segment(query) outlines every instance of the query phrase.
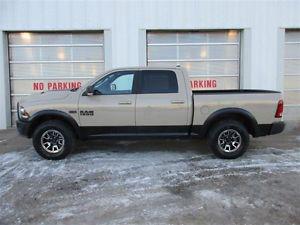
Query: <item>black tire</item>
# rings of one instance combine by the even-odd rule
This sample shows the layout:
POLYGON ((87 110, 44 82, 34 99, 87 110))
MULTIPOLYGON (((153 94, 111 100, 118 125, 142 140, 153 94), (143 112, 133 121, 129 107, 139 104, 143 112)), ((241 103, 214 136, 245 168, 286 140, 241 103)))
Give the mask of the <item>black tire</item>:
POLYGON ((65 158, 73 149, 75 145, 75 136, 73 131, 71 127, 64 123, 64 122, 56 120, 49 120, 39 125, 35 130, 32 137, 33 145, 35 149, 39 155, 46 159, 55 160, 57 160, 65 158), (53 130, 60 132, 59 133, 63 135, 64 140, 64 144, 62 148, 59 152, 54 153, 46 151, 42 145, 41 140, 42 136, 45 132, 53 130))
MULTIPOLYGON (((213 152, 217 157, 225 159, 234 159, 239 157, 243 155, 247 149, 249 144, 249 134, 247 130, 243 124, 237 121, 233 120, 222 120, 216 124, 209 130, 208 135, 208 143, 213 152), (222 134, 222 131, 225 136, 228 134, 228 130, 232 135, 234 132, 234 137, 241 141, 239 145, 235 143, 236 147, 231 145, 226 147, 231 147, 233 148, 231 152, 226 149, 222 148, 222 144, 219 144, 219 135, 220 137, 220 143, 227 143, 227 142, 222 141, 222 137, 221 132, 222 134), (237 135, 239 134, 240 136, 237 135)), ((228 143, 233 143, 229 141, 234 139, 228 139, 230 140, 225 140, 229 142, 228 143)))

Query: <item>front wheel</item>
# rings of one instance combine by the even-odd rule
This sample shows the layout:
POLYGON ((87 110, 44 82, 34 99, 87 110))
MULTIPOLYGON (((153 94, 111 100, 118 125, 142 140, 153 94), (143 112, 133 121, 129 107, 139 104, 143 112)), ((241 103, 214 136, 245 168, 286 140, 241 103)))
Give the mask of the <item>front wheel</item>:
POLYGON ((65 158, 72 150, 74 147, 74 142, 75 140, 73 132, 69 126, 60 121, 55 120, 51 120, 43 123, 37 127, 33 135, 33 143, 34 147, 38 154, 42 156, 43 158, 48 159, 56 160, 65 158))
POLYGON ((209 145, 213 152, 217 157, 228 159, 232 159, 237 158, 245 153, 249 144, 249 134, 247 130, 244 125, 237 121, 233 120, 225 120, 218 123, 209 130, 208 137, 208 141, 209 145))

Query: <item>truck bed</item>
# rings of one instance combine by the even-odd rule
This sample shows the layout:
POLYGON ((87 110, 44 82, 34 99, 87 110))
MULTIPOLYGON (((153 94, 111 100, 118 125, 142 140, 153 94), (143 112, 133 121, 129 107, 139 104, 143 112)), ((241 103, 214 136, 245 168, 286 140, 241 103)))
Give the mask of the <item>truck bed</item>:
POLYGON ((244 110, 250 112, 257 121, 258 124, 265 124, 272 123, 281 119, 274 118, 276 111, 278 100, 283 98, 281 92, 276 91, 264 90, 254 90, 247 89, 243 90, 215 90, 193 91, 194 107, 194 125, 201 125, 205 122, 208 117, 219 110, 227 108, 232 108, 244 110))
POLYGON ((231 94, 238 94, 236 93, 245 94, 262 93, 280 93, 279 91, 267 90, 248 89, 228 89, 226 90, 192 90, 193 94, 197 95, 198 94, 211 94, 209 93, 216 94, 224 94, 222 93, 231 94))

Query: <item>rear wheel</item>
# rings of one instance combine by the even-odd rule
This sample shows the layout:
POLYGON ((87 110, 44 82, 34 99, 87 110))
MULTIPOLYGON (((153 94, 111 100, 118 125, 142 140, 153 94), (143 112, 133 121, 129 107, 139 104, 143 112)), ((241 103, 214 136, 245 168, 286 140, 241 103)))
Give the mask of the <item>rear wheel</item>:
POLYGON ((43 123, 37 127, 33 135, 33 143, 34 147, 38 154, 42 156, 43 158, 48 159, 56 160, 65 158, 74 148, 74 140, 75 142, 74 134, 71 128, 66 124, 60 121, 55 120, 51 120, 43 123))
POLYGON ((238 157, 244 154, 249 144, 249 134, 247 130, 242 123, 234 120, 224 120, 219 122, 209 130, 208 137, 208 142, 210 147, 216 156, 227 159, 233 159, 238 157))

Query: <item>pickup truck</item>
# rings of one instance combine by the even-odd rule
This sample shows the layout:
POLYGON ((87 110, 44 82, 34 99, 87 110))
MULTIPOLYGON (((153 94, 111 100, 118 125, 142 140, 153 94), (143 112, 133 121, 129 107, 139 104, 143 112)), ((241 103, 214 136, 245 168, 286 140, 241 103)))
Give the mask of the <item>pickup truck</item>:
POLYGON ((33 139, 33 146, 40 155, 47 159, 63 159, 75 148, 76 139, 86 140, 92 137, 129 136, 195 137, 206 138, 210 147, 216 156, 228 159, 237 158, 245 152, 249 143, 249 135, 256 137, 280 133, 285 128, 282 120, 283 106, 282 94, 276 91, 258 90, 216 90, 192 91, 190 87, 190 80, 185 70, 179 67, 171 68, 146 68, 126 68, 112 70, 88 82, 80 88, 61 91, 49 91, 35 94, 26 99, 19 102, 17 110, 18 114, 17 129, 22 135, 33 139))

